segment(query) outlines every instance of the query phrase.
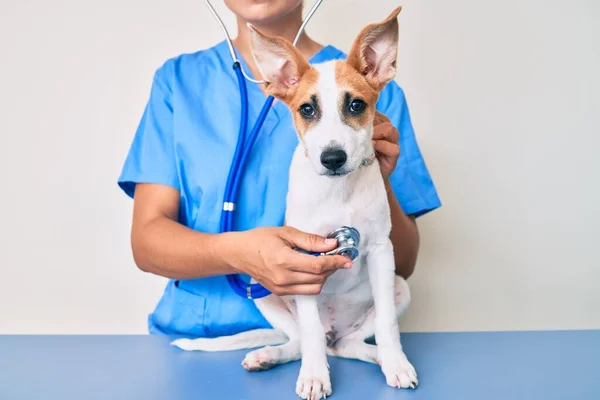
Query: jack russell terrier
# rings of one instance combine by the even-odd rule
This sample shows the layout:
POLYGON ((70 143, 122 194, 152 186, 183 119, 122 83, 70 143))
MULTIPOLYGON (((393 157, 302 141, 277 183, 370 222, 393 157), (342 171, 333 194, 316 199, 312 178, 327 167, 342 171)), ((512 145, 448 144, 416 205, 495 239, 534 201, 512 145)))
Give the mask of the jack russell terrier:
POLYGON ((322 234, 342 225, 355 227, 361 233, 360 254, 350 269, 339 270, 328 278, 318 296, 277 296, 273 294, 255 301, 257 307, 274 329, 260 329, 220 338, 179 339, 172 343, 183 350, 225 351, 266 346, 248 353, 241 365, 249 371, 265 370, 279 364, 302 359, 295 392, 303 399, 321 399, 332 394, 327 355, 356 359, 380 365, 388 385, 400 388, 417 388, 417 373, 402 350, 398 321, 410 302, 409 287, 404 279, 395 275, 393 247, 390 239, 391 217, 384 183, 372 144, 373 126, 379 92, 395 77, 398 43, 398 6, 384 21, 366 26, 356 38, 346 59, 310 65, 293 45, 281 38, 266 37, 250 26, 253 56, 265 82, 267 92, 285 103, 292 112, 299 143, 291 162, 285 224, 309 233, 322 234), (367 344, 365 340, 374 336, 378 345, 367 344))

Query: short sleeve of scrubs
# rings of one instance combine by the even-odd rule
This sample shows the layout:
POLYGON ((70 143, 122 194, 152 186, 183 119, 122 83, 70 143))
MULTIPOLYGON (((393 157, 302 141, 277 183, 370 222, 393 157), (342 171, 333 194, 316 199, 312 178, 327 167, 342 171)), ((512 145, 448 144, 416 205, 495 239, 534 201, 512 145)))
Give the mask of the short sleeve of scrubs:
POLYGON ((393 125, 398 129, 399 133, 400 156, 395 170, 390 177, 390 182, 401 207, 406 214, 419 217, 441 206, 437 192, 420 151, 413 129, 406 99, 403 90, 393 81, 385 87, 380 96, 377 109, 388 117, 393 125))
POLYGON ((119 185, 129 197, 133 197, 136 183, 149 183, 166 185, 179 190, 179 183, 176 165, 174 147, 173 113, 172 98, 167 72, 168 64, 165 64, 155 72, 149 97, 118 181, 119 185))

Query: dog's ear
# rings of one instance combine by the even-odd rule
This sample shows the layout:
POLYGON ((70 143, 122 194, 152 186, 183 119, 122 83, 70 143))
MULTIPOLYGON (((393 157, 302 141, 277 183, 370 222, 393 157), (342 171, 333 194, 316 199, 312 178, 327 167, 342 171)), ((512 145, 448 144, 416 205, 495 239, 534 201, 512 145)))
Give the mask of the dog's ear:
POLYGON ((395 77, 398 48, 399 25, 397 19, 402 7, 398 7, 383 21, 366 26, 358 35, 353 43, 347 59, 348 64, 354 68, 360 73, 365 76, 370 85, 375 89, 379 91, 395 77))
POLYGON ((248 25, 251 35, 251 45, 253 57, 262 76, 265 83, 265 87, 267 92, 277 98, 284 101, 293 97, 300 79, 310 68, 309 64, 298 50, 293 45, 283 38, 266 36, 257 31, 252 25, 248 25))

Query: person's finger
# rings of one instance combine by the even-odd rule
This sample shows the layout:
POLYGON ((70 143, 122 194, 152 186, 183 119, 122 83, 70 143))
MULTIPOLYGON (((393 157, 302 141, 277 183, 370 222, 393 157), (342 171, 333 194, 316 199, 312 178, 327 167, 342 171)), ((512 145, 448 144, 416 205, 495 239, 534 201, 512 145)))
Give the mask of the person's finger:
POLYGON ((373 146, 376 152, 387 157, 395 157, 399 156, 400 152, 400 148, 397 144, 389 142, 382 140, 377 140, 373 142, 373 146))
POLYGON ((318 235, 306 233, 291 227, 287 227, 284 231, 283 238, 289 242, 292 246, 290 247, 297 247, 307 251, 316 252, 326 252, 335 248, 337 244, 337 239, 328 239, 318 235))
POLYGON ((319 259, 320 268, 322 272, 332 271, 333 272, 339 269, 348 269, 352 267, 352 261, 347 257, 340 255, 329 255, 323 256, 318 257, 319 259))
POLYGON ((317 256, 298 253, 298 255, 293 257, 290 254, 289 263, 289 270, 299 272, 314 274, 318 275, 328 271, 334 271, 338 269, 347 269, 352 267, 352 262, 349 258, 339 255, 327 255, 317 256))
POLYGON ((389 123, 383 123, 375 128, 373 134, 373 140, 386 140, 392 142, 397 142, 399 138, 399 134, 397 130, 394 126, 389 123))
POLYGON ((324 272, 320 274, 306 273, 305 272, 289 271, 283 276, 278 279, 277 278, 273 279, 274 283, 279 286, 293 286, 297 285, 318 284, 323 284, 328 277, 336 271, 334 270, 330 270, 324 272))
POLYGON ((275 291, 275 294, 282 296, 283 295, 317 295, 321 292, 323 285, 321 284, 309 284, 305 285, 298 285, 282 287, 278 287, 275 291))
POLYGON ((384 114, 377 110, 375 112, 375 116, 374 120, 375 120, 374 124, 376 125, 379 124, 386 122, 390 122, 390 119, 384 114))

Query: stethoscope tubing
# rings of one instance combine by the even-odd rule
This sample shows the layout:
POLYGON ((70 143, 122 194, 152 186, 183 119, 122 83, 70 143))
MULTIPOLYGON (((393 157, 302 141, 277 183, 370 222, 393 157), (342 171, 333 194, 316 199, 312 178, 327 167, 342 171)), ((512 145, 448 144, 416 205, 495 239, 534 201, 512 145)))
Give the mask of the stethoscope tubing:
MULTIPOLYGON (((247 89, 245 79, 241 71, 240 63, 238 61, 234 66, 234 70, 236 74, 240 90, 241 104, 241 116, 239 137, 226 185, 221 221, 220 232, 232 232, 234 228, 235 206, 235 202, 243 175, 243 170, 251 150, 265 121, 274 100, 274 96, 269 96, 265 102, 262 109, 252 130, 247 139, 246 136, 248 121, 248 102, 247 89)), ((260 284, 247 284, 238 274, 229 274, 227 279, 231 287, 238 295, 252 299, 256 299, 268 296, 271 292, 260 284)))

